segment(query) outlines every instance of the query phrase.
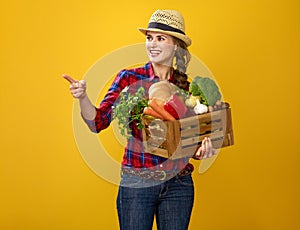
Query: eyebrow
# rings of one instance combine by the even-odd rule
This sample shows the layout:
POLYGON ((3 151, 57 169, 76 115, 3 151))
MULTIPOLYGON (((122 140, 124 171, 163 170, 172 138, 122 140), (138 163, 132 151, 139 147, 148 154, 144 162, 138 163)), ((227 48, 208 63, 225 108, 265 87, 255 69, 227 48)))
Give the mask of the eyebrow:
POLYGON ((159 33, 149 34, 149 32, 147 32, 146 35, 151 36, 162 36, 167 37, 167 35, 162 33, 159 33))

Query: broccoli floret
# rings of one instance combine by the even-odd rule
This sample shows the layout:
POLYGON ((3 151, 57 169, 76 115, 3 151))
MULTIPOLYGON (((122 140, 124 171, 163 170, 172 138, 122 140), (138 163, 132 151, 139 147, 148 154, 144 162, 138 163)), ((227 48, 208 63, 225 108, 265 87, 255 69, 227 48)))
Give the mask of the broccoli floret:
POLYGON ((211 106, 215 105, 216 102, 221 99, 221 94, 217 85, 214 80, 210 79, 212 78, 196 76, 192 81, 190 84, 189 90, 193 96, 200 96, 201 98, 201 103, 207 105, 207 106, 211 106))
POLYGON ((199 78, 198 76, 194 78, 190 84, 189 89, 189 90, 193 96, 200 96, 201 92, 200 88, 200 84, 198 84, 198 82, 201 83, 199 82, 200 80, 200 76, 199 78))

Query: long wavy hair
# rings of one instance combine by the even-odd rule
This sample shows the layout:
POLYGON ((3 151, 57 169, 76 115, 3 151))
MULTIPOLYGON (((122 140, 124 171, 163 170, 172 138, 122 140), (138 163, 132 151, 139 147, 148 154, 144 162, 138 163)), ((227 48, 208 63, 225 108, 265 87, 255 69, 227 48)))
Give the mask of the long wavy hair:
POLYGON ((173 37, 175 43, 179 48, 176 49, 174 57, 174 70, 175 68, 174 75, 174 83, 179 87, 183 89, 187 89, 188 85, 189 85, 188 81, 188 77, 186 73, 187 67, 190 61, 191 57, 191 55, 188 49, 186 44, 181 40, 177 38, 173 37))

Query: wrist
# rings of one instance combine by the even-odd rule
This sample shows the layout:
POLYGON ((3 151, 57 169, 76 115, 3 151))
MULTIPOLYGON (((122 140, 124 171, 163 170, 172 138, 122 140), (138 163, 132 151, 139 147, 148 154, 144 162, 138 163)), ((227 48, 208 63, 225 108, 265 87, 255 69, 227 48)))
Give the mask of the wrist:
POLYGON ((85 91, 83 94, 78 97, 79 100, 83 100, 87 99, 87 95, 85 91))

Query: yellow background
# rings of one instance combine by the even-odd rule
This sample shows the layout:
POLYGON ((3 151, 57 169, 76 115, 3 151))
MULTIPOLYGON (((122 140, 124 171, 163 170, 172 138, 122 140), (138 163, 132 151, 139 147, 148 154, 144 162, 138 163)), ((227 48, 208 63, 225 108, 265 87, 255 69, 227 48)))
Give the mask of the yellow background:
POLYGON ((175 0, 145 1, 130 0, 124 1, 60 1, 56 0, 34 1, 2 1, 0 13, 1 43, 0 61, 1 65, 0 96, 1 107, 0 214, 0 230, 39 230, 118 229, 115 202, 117 186, 105 181, 92 172, 82 159, 75 143, 72 126, 72 116, 73 100, 68 91, 68 84, 61 77, 62 72, 81 79, 91 65, 101 57, 114 50, 124 46, 144 41, 144 37, 135 29, 139 26, 146 26, 151 13, 158 8, 171 8, 180 10, 186 21, 186 31, 193 41, 190 51, 201 59, 214 74, 225 98, 232 106, 235 139, 236 143, 233 147, 224 148, 211 168, 203 174, 194 173, 196 197, 190 229, 224 230, 251 230, 300 229, 300 197, 299 173, 300 150, 299 125, 300 29, 300 2, 296 0, 226 0, 180 1, 175 0))

